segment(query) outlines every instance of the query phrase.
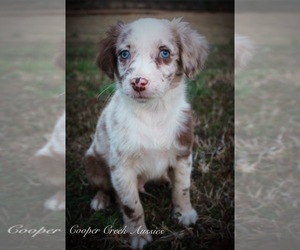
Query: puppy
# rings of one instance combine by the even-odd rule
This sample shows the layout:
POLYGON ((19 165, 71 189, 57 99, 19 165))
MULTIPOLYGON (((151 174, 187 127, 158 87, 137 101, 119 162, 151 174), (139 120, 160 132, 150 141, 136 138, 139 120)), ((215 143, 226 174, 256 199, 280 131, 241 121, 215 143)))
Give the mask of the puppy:
POLYGON ((110 194, 115 193, 120 203, 126 228, 130 235, 130 241, 132 249, 141 249, 153 239, 149 233, 139 234, 136 229, 146 229, 143 208, 139 198, 138 189, 142 190, 145 182, 168 176, 172 182, 172 199, 174 207, 174 214, 179 215, 178 219, 181 224, 188 225, 195 223, 197 219, 197 214, 190 203, 190 192, 192 163, 193 123, 191 107, 186 99, 186 77, 192 77, 201 69, 208 55, 208 45, 205 38, 189 27, 188 23, 175 19, 171 21, 147 18, 138 20, 128 24, 118 23, 109 29, 106 38, 100 42, 99 51, 97 55, 97 65, 112 79, 116 80, 117 90, 99 118, 93 142, 85 154, 84 160, 87 176, 92 185, 97 188, 98 192, 90 204, 94 210, 104 209, 110 202, 110 194))

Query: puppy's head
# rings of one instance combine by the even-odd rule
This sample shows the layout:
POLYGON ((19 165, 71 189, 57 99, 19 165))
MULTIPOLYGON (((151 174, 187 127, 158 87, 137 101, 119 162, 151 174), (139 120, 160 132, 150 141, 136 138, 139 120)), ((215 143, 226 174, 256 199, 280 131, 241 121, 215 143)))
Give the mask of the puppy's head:
POLYGON ((195 75, 202 67, 208 55, 208 45, 206 39, 191 29, 187 23, 177 19, 171 21, 147 18, 138 20, 128 24, 118 23, 114 26, 110 28, 105 39, 100 42, 99 51, 97 55, 97 65, 112 79, 116 78, 118 86, 124 94, 138 101, 144 102, 151 99, 161 98, 171 89, 176 87, 183 82, 184 75, 191 77, 195 75))

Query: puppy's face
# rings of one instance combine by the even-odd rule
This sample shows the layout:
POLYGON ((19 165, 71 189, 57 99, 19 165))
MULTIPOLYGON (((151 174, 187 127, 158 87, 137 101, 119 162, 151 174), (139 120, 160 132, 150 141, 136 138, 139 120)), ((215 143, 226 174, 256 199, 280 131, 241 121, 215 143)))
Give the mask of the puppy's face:
POLYGON ((170 22, 163 20, 155 20, 143 19, 126 26, 122 31, 118 39, 116 48, 119 86, 126 95, 138 100, 142 100, 163 97, 172 86, 173 79, 178 81, 181 79, 174 79, 176 75, 182 77, 182 69, 180 63, 180 57, 175 35, 170 28, 170 22))
POLYGON ((188 76, 194 75, 198 69, 202 66, 207 55, 208 46, 205 39, 197 33, 189 28, 187 24, 177 19, 172 21, 155 19, 140 19, 132 23, 125 25, 120 23, 110 29, 108 33, 108 37, 101 42, 97 60, 99 67, 107 73, 112 78, 116 78, 118 86, 124 94, 140 102, 163 97, 169 90, 177 86, 182 82, 182 78, 185 73, 188 76))

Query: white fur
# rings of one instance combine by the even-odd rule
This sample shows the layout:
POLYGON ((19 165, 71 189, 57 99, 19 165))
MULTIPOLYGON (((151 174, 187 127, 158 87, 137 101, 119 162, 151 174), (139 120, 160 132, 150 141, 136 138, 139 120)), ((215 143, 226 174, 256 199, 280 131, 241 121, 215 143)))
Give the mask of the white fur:
POLYGON ((183 223, 181 224, 186 225, 195 224, 196 220, 197 222, 198 216, 195 210, 193 210, 195 209, 191 210, 187 212, 182 213, 179 217, 178 219, 180 223, 183 223))
POLYGON ((101 202, 97 197, 94 197, 92 200, 90 205, 92 209, 96 211, 101 210, 105 208, 104 204, 102 203, 101 202))

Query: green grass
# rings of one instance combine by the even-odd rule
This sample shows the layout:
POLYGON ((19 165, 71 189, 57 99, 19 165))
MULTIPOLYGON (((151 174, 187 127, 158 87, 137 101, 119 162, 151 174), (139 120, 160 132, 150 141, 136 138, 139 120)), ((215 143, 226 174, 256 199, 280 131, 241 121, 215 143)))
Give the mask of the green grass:
MULTIPOLYGON (((161 236, 154 236, 154 241, 145 249, 210 249, 218 243, 224 243, 224 249, 232 249, 233 235, 233 85, 233 70, 232 66, 233 50, 232 42, 228 40, 227 44, 213 45, 208 61, 203 71, 188 83, 188 98, 192 104, 195 121, 194 167, 192 178, 192 187, 191 192, 192 202, 201 217, 196 225, 186 228, 178 224, 171 216, 172 207, 170 189, 158 183, 151 183, 146 185, 146 189, 150 191, 154 198, 141 194, 141 200, 145 213, 146 223, 149 229, 162 228, 167 232, 161 236), (203 171, 203 166, 208 166, 208 172, 203 171)), ((67 229, 76 224, 83 228, 92 227, 102 229, 107 225, 113 224, 115 229, 123 226, 121 213, 116 204, 103 211, 95 212, 90 209, 89 204, 95 192, 88 184, 81 160, 91 141, 99 115, 107 100, 113 93, 115 88, 111 81, 94 66, 95 45, 87 43, 72 43, 68 46, 67 57, 67 144, 67 229)), ((84 238, 80 235, 67 235, 69 249, 115 249, 128 248, 125 237, 118 235, 106 235, 100 233, 96 235, 89 235, 84 238)))

